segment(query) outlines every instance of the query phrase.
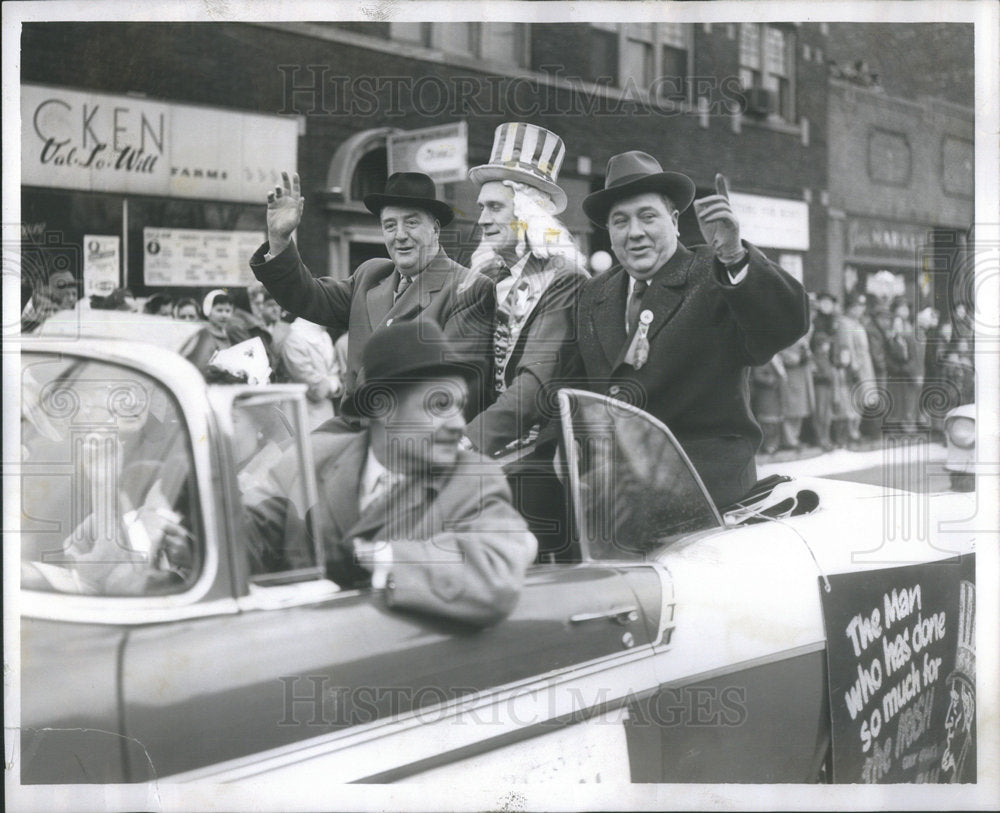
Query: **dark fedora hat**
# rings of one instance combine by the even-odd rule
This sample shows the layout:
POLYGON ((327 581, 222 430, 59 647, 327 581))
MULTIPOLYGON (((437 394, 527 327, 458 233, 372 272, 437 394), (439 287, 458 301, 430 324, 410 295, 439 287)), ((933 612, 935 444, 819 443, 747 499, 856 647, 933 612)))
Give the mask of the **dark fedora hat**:
POLYGON ((589 195, 584 199, 582 206, 589 219, 598 226, 606 227, 608 213, 613 204, 622 199, 649 192, 661 193, 670 198, 679 212, 683 212, 693 201, 695 194, 695 185, 689 177, 681 173, 664 171, 658 161, 647 153, 639 151, 629 151, 611 157, 608 162, 604 189, 589 195))
POLYGON ((369 194, 362 199, 364 204, 374 215, 379 216, 384 206, 414 207, 429 212, 444 226, 452 221, 454 214, 450 206, 436 198, 436 189, 434 181, 426 174, 415 172, 397 172, 388 177, 384 193, 378 194, 369 194))
POLYGON ((393 324, 374 332, 363 349, 362 358, 364 381, 352 395, 351 411, 366 417, 380 417, 392 406, 394 390, 409 383, 444 376, 455 376, 469 381, 472 374, 470 366, 457 361, 455 348, 436 322, 418 319, 393 324))

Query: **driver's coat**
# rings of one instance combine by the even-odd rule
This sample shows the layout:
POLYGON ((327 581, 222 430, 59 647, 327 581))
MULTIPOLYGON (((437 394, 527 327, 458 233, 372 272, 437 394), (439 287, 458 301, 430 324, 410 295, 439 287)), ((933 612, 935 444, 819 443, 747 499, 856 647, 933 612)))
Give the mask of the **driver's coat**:
POLYGON ((443 616, 478 625, 495 623, 510 613, 518 599, 527 567, 536 558, 537 542, 512 504, 509 488, 499 466, 472 453, 460 451, 456 465, 447 472, 430 479, 412 478, 387 511, 359 511, 359 488, 369 444, 369 433, 341 434, 319 432, 312 435, 319 499, 318 504, 328 576, 337 582, 357 571, 353 559, 353 539, 360 537, 372 541, 390 541, 393 561, 384 595, 389 606, 443 616))

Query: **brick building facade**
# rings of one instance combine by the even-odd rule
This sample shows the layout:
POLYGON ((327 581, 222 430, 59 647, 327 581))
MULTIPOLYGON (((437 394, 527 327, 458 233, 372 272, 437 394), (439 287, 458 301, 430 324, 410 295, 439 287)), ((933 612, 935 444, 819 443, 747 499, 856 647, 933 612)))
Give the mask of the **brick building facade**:
MULTIPOLYGON (((561 134, 568 149, 559 180, 570 198, 565 220, 588 251, 607 247, 607 235, 584 219, 579 202, 600 185, 607 158, 626 149, 646 149, 668 169, 688 172, 703 195, 712 192, 716 172, 723 172, 747 213, 755 241, 812 288, 826 287, 828 274, 826 33, 816 24, 710 24, 322 23, 247 24, 113 23, 25 24, 22 37, 22 82, 205 108, 207 121, 216 110, 288 117, 297 122, 297 164, 308 202, 297 240, 313 273, 346 276, 361 259, 384 252, 376 225, 359 199, 385 182, 385 134, 463 121, 467 124, 469 166, 487 161, 495 127, 503 121, 525 119, 561 134)), ((93 232, 125 235, 124 280, 140 294, 145 293, 143 228, 263 231, 264 206, 245 200, 192 200, 180 194, 161 196, 24 186, 22 218, 29 229, 41 226, 62 230, 71 242, 93 232)), ((459 214, 445 241, 458 260, 468 259, 475 236, 475 186, 468 181, 445 184, 441 190, 459 214)), ((681 218, 682 240, 701 242, 692 212, 681 218)), ((262 197, 272 177, 261 182, 262 197)))

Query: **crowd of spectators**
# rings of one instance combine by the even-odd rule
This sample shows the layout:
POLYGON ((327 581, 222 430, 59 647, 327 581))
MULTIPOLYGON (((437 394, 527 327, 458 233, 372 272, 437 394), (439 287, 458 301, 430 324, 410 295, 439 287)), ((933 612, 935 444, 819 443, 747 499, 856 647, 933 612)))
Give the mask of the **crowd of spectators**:
POLYGON ((183 350, 184 354, 210 381, 232 381, 231 374, 211 364, 216 352, 258 337, 263 344, 271 371, 270 381, 274 383, 293 382, 306 384, 310 423, 314 427, 335 415, 335 407, 343 390, 343 372, 346 368, 346 335, 337 340, 327 330, 302 319, 294 319, 284 312, 259 282, 245 288, 211 291, 201 302, 189 296, 178 296, 165 291, 155 292, 140 301, 129 288, 117 288, 104 295, 94 295, 81 300, 78 282, 70 270, 52 272, 48 279, 23 288, 21 328, 23 333, 35 333, 49 316, 61 310, 109 310, 142 313, 181 321, 198 322, 201 328, 183 350))
MULTIPOLYGON (((942 436, 943 419, 950 408, 974 401, 974 333, 969 310, 959 302, 948 319, 930 306, 913 316, 908 300, 890 301, 857 293, 847 299, 843 310, 834 295, 822 292, 810 296, 812 311, 810 333, 751 372, 751 404, 764 433, 762 454, 813 446, 826 450, 863 447, 886 432, 942 436)), ((22 298, 22 332, 33 332, 55 311, 79 308, 140 312, 203 325, 184 353, 211 380, 226 380, 226 376, 210 364, 215 352, 259 336, 269 359, 272 383, 296 382, 306 384, 310 423, 314 427, 335 416, 346 368, 346 334, 335 338, 327 329, 285 313, 259 282, 245 289, 211 291, 200 304, 195 298, 157 291, 140 302, 127 287, 81 301, 73 275, 56 273, 22 298)))
POLYGON ((751 372, 751 403, 765 434, 761 451, 770 455, 782 449, 797 451, 811 444, 827 451, 837 448, 860 448, 886 432, 943 437, 943 420, 950 408, 974 401, 974 338, 970 315, 962 304, 956 304, 950 318, 942 319, 938 310, 927 306, 913 317, 909 303, 902 298, 890 302, 861 294, 851 296, 842 310, 835 296, 823 292, 810 296, 812 309, 810 333, 751 372))

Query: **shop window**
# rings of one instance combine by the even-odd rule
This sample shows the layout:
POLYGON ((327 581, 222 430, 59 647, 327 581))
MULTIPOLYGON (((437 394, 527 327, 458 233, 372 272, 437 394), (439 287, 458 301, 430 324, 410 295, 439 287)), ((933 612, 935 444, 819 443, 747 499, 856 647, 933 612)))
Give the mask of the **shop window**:
POLYGON ((740 24, 739 57, 741 83, 745 91, 751 92, 752 111, 777 116, 788 121, 794 120, 794 57, 795 50, 794 33, 778 26, 753 23, 740 24))

